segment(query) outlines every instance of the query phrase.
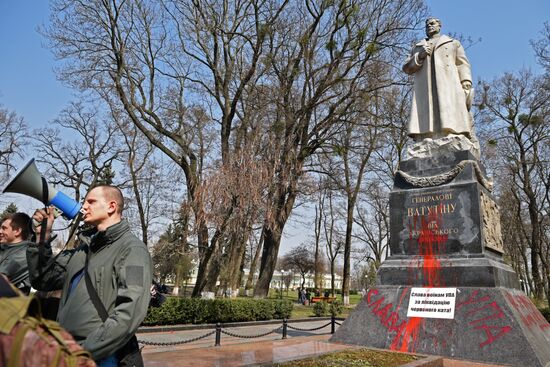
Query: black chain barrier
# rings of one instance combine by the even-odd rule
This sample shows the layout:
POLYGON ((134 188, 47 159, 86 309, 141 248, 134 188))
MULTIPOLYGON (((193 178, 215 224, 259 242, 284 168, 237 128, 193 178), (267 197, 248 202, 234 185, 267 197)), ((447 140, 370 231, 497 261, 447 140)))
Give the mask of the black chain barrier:
POLYGON ((250 339, 263 337, 282 330, 282 339, 287 339, 287 328, 299 331, 317 331, 331 325, 331 334, 335 333, 335 325, 342 325, 335 320, 335 317, 332 317, 330 322, 319 327, 311 328, 302 328, 290 326, 287 319, 283 319, 283 325, 270 331, 261 334, 253 335, 242 335, 223 330, 220 323, 216 324, 216 329, 203 335, 197 337, 179 341, 169 342, 155 342, 144 340, 138 340, 138 343, 143 345, 166 346, 171 346, 189 343, 203 339, 214 334, 215 334, 215 346, 221 346, 221 334, 226 334, 226 335, 238 338, 250 339))
POLYGON ((189 343, 203 339, 216 333, 216 330, 215 330, 200 336, 184 340, 171 342, 155 342, 143 340, 138 339, 138 343, 141 344, 145 345, 164 346, 170 346, 189 343))
POLYGON ((286 326, 289 328, 293 330, 302 331, 314 331, 319 330, 328 326, 332 324, 332 322, 330 322, 322 326, 314 328, 301 328, 295 327, 288 325, 286 326))
POLYGON ((242 338, 249 339, 263 337, 273 333, 276 333, 284 327, 281 326, 277 328, 272 330, 265 333, 260 334, 256 335, 241 335, 229 332, 230 331, 221 330, 221 333, 234 337, 238 338, 242 338))

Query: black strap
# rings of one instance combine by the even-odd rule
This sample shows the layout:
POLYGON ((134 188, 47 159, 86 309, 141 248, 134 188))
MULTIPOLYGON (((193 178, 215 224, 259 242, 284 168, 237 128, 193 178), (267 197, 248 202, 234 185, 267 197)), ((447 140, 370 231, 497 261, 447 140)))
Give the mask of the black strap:
MULTIPOLYGON (((143 366, 143 361, 135 333, 127 343, 115 352, 120 366, 143 366), (128 357, 128 360, 124 359, 128 357)), ((108 315, 106 308, 100 299, 95 288, 94 287, 88 272, 88 262, 89 248, 85 248, 86 256, 85 266, 83 270, 87 290, 91 300, 99 315, 103 322, 107 321, 108 315)))
POLYGON ((109 316, 106 309, 104 305, 100 299, 96 290, 94 287, 88 272, 88 262, 89 250, 90 249, 86 248, 86 257, 85 266, 83 270, 85 279, 86 287, 92 303, 96 309, 99 315, 103 322, 105 322, 109 316))
POLYGON ((42 186, 42 201, 44 205, 48 205, 49 189, 48 184, 44 177, 41 176, 42 186))

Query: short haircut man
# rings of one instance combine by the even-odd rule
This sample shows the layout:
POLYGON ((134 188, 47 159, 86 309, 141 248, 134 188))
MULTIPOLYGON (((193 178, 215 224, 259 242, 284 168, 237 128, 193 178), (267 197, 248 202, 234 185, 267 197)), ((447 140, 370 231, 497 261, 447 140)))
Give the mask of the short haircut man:
POLYGON ((0 249, 0 273, 5 274, 12 283, 23 292, 28 294, 30 290, 30 283, 26 255, 26 251, 29 243, 28 241, 32 232, 32 223, 31 219, 27 214, 18 212, 7 216, 2 221, 0 227, 0 243, 2 243, 0 249))
POLYGON ((121 215, 124 208, 124 199, 121 191, 118 187, 110 185, 98 185, 91 188, 94 189, 98 188, 102 189, 102 193, 105 199, 111 201, 115 201, 117 204, 117 213, 121 215))
POLYGON ((10 226, 13 231, 20 233, 18 237, 21 240, 28 240, 32 233, 32 220, 27 214, 20 212, 17 213, 9 214, 3 218, 2 223, 4 225, 10 226))

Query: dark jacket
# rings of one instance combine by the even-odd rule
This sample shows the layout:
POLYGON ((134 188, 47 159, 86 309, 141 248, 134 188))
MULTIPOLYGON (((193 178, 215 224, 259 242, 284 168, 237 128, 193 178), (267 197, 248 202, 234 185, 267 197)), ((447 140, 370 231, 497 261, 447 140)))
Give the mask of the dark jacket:
POLYGON ((0 245, 0 273, 4 273, 14 285, 28 294, 30 288, 30 284, 26 253, 27 247, 31 243, 27 241, 23 241, 16 244, 4 244, 0 245))
POLYGON ((27 253, 31 282, 34 288, 45 291, 63 288, 58 315, 58 322, 77 339, 86 350, 90 351, 96 361, 111 355, 119 349, 131 338, 146 315, 149 304, 152 266, 150 255, 145 245, 130 232, 128 222, 124 220, 92 236, 88 245, 83 240, 76 249, 63 251, 49 270, 44 267, 53 256, 50 247, 46 245, 30 245, 27 253), (84 267, 88 250, 89 254, 88 272, 97 292, 109 315, 108 319, 103 323, 90 299, 84 278, 79 281, 74 289, 68 294, 71 279, 84 267))

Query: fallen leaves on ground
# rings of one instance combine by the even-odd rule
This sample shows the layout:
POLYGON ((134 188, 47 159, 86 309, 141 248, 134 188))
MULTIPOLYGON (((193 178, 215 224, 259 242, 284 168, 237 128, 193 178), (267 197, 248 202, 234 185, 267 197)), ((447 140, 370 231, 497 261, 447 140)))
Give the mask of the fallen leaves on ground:
POLYGON ((344 351, 328 354, 313 358, 309 358, 301 360, 296 360, 274 365, 280 367, 356 367, 396 367, 420 359, 421 357, 409 354, 381 351, 366 349, 353 349, 344 351))

